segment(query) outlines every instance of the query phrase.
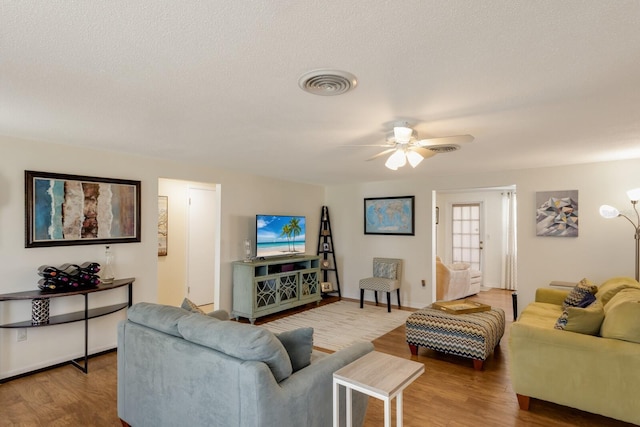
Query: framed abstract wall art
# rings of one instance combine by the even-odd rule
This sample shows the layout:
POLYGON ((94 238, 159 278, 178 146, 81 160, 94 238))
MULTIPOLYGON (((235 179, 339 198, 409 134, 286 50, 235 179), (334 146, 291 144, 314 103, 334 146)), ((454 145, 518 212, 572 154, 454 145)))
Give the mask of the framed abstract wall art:
POLYGON ((536 193, 536 236, 542 236, 571 237, 577 237, 579 228, 578 217, 578 190, 565 190, 561 191, 548 191, 536 193))
POLYGON ((31 171, 25 171, 25 248, 39 247, 140 242, 140 181, 83 176, 31 171))
POLYGON ((414 235, 415 213, 414 201, 415 196, 404 196, 400 197, 364 198, 364 234, 401 235, 414 235))

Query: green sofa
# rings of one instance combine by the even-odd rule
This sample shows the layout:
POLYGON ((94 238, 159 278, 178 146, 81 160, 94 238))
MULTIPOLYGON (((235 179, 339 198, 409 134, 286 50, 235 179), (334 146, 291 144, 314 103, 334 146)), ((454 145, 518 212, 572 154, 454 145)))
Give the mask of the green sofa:
MULTIPOLYGON (((332 354, 312 351, 312 327, 276 335, 264 328, 232 321, 226 321, 180 308, 148 303, 137 303, 129 309, 126 320, 118 324, 118 414, 124 426, 152 426, 297 427, 304 426, 327 427, 332 425, 332 373, 373 350, 372 343, 362 342, 332 354)), ((362 426, 369 397, 353 391, 353 426, 362 426)), ((340 390, 341 425, 344 425, 344 389, 340 390)))
POLYGON ((547 288, 538 288, 534 302, 528 305, 511 327, 509 340, 511 381, 521 409, 528 410, 531 397, 544 400, 640 425, 640 411, 636 408, 640 391, 640 283, 628 277, 615 277, 605 282, 597 288, 594 302, 586 307, 562 307, 570 291, 547 288), (565 325, 564 329, 556 329, 563 312, 565 325))

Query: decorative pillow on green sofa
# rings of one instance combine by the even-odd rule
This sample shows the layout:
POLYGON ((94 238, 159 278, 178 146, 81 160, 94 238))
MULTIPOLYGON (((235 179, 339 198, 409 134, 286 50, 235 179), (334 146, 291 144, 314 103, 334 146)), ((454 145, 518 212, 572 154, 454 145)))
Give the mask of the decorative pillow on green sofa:
POLYGON ((640 285, 637 281, 632 278, 628 277, 614 277, 602 283, 598 290, 596 294, 596 298, 606 307, 607 303, 621 290, 631 288, 636 289, 640 289, 640 285))
POLYGON ((640 289, 628 288, 620 291, 615 295, 611 299, 605 307, 606 315, 600 331, 601 337, 623 340, 638 343, 640 343, 640 289))
POLYGON ((312 327, 308 327, 304 328, 301 328, 276 334, 276 336, 284 346, 289 356, 292 366, 293 372, 297 372, 299 370, 304 368, 310 364, 313 347, 313 333, 314 331, 312 327))
POLYGON ((595 299, 593 296, 598 291, 598 287, 589 280, 584 277, 569 293, 563 303, 563 307, 585 307, 592 303, 595 299))
POLYGON ((221 321, 211 317, 199 315, 194 313, 184 317, 178 321, 178 330, 184 339, 213 349, 242 360, 263 362, 267 364, 278 383, 292 375, 292 367, 290 359, 285 348, 272 332, 262 327, 230 321, 221 321))
POLYGON ((585 308, 575 307, 569 306, 565 307, 562 314, 556 322, 555 329, 557 329, 591 335, 598 335, 605 316, 604 310, 602 304, 597 301, 585 308))

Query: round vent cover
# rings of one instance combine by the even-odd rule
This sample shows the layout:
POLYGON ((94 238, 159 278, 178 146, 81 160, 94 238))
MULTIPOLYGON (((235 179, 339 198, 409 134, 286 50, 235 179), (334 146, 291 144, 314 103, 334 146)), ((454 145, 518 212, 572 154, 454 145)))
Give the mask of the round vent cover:
POLYGON ((323 69, 316 70, 306 73, 300 77, 298 83, 301 89, 313 94, 325 96, 333 96, 342 94, 356 87, 357 83, 357 78, 352 74, 344 71, 334 70, 323 69))
POLYGON ((439 144, 441 145, 436 145, 425 147, 431 151, 438 153, 447 153, 459 150, 461 146, 454 144, 439 144))

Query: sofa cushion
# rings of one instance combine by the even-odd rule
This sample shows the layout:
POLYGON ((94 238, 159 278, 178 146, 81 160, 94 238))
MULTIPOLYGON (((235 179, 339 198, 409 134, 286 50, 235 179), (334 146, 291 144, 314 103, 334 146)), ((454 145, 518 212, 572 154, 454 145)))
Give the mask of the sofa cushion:
POLYGON ((555 329, 563 330, 591 335, 598 335, 605 315, 602 303, 597 301, 585 308, 568 306, 563 309, 563 312, 555 324, 555 329))
POLYGON ((563 306, 566 307, 570 306, 575 307, 585 307, 589 305, 595 299, 593 296, 598 290, 597 286, 595 285, 589 280, 585 278, 580 281, 569 293, 563 302, 563 306))
POLYGON ((562 313, 562 307, 557 304, 538 302, 534 302, 527 305, 523 310, 518 318, 518 322, 531 326, 547 329, 553 329, 558 318, 562 313))
POLYGON ((614 277, 602 283, 597 292, 596 297, 605 307, 611 299, 614 296, 620 291, 624 289, 631 288, 640 289, 640 285, 637 281, 632 278, 628 277, 614 277))
POLYGON ((314 330, 310 327, 306 327, 280 333, 275 335, 285 348, 289 356, 292 366, 293 372, 297 372, 299 370, 304 368, 310 364, 311 360, 311 356, 313 349, 313 334, 314 330))
POLYGON ((602 337, 611 338, 633 342, 640 343, 640 289, 623 289, 614 296, 605 307, 606 315, 601 327, 600 333, 602 337))
POLYGON ((131 321, 141 325, 149 327, 174 336, 181 337, 178 327, 178 321, 182 318, 191 314, 182 308, 145 302, 141 302, 135 304, 127 310, 127 318, 131 321))
POLYGON ((277 382, 281 381, 289 377, 293 371, 290 359, 284 347, 274 334, 266 329, 257 326, 230 321, 221 321, 215 318, 193 313, 178 320, 178 329, 181 335, 187 340, 216 350, 236 358, 243 360, 264 362, 269 366, 277 382))

